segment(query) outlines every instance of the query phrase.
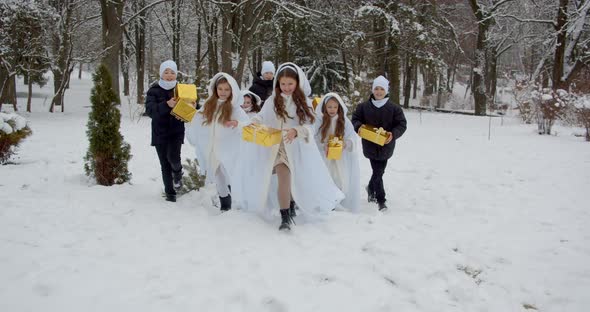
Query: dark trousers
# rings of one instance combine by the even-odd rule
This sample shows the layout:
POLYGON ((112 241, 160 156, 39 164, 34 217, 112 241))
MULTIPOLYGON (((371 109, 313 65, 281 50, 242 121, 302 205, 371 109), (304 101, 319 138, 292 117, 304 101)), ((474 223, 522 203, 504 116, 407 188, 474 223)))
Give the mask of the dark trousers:
POLYGON ((164 144, 155 145, 156 150, 159 158, 161 168, 162 176, 166 194, 176 195, 176 191, 174 190, 173 183, 172 173, 180 173, 182 168, 180 155, 182 143, 182 141, 172 141, 164 144))
POLYGON ((372 169, 372 175, 368 185, 369 191, 375 194, 376 199, 378 203, 385 203, 385 192, 383 182, 383 176, 385 169, 387 165, 387 160, 379 160, 369 159, 372 169))

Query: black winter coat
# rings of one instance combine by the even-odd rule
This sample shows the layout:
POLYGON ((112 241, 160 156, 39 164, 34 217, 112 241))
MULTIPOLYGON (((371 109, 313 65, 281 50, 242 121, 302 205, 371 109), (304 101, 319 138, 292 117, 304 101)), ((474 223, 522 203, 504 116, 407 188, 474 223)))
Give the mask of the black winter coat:
POLYGON ((172 109, 168 106, 166 102, 173 97, 174 89, 166 90, 160 87, 158 83, 154 83, 150 88, 147 93, 145 105, 146 105, 146 114, 152 118, 151 126, 152 132, 151 145, 157 145, 175 141, 177 140, 183 142, 185 130, 184 123, 173 116, 170 113, 172 109))
POLYGON ((263 105, 266 99, 272 94, 273 88, 273 80, 262 80, 260 77, 260 72, 258 72, 254 78, 254 80, 252 85, 249 89, 249 91, 253 92, 261 98, 261 105, 263 105))
POLYGON ((352 123, 357 134, 361 125, 366 124, 377 127, 381 127, 385 130, 393 133, 393 140, 389 143, 381 146, 362 138, 363 153, 366 158, 377 160, 388 160, 393 154, 395 147, 396 140, 402 136, 407 128, 405 116, 402 109, 398 104, 394 104, 390 101, 387 101, 386 104, 379 108, 373 105, 370 100, 358 105, 352 116, 352 123))

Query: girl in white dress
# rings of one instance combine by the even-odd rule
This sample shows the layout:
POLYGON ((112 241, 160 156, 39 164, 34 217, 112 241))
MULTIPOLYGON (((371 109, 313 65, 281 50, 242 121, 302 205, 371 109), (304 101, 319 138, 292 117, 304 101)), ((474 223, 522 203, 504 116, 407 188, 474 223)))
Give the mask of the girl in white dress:
POLYGON ((272 95, 267 99, 260 112, 252 118, 252 123, 265 125, 283 131, 283 139, 281 143, 268 148, 251 149, 256 152, 244 153, 244 162, 251 165, 242 167, 248 172, 241 175, 244 198, 244 209, 262 211, 269 216, 280 207, 281 220, 280 230, 290 230, 292 221, 289 211, 290 201, 294 200, 303 214, 309 217, 318 216, 330 212, 344 198, 344 194, 335 186, 324 163, 315 143, 313 125, 315 117, 311 103, 304 94, 309 94, 307 79, 302 70, 294 63, 283 63, 278 69, 273 82, 274 90, 272 95), (272 205, 273 199, 269 200, 269 195, 274 195, 274 190, 271 191, 271 178, 274 172, 277 176, 278 182, 277 198, 279 207, 272 205))
POLYGON ((236 171, 238 167, 239 153, 239 147, 241 143, 241 127, 249 123, 249 118, 240 106, 243 101, 243 97, 235 79, 226 73, 218 73, 211 79, 208 90, 209 97, 190 123, 187 130, 187 137, 189 141, 195 148, 196 155, 200 166, 205 172, 207 182, 215 183, 220 200, 220 208, 222 212, 231 209, 232 199, 230 193, 230 186, 237 180, 236 171))
POLYGON ((335 183, 345 195, 345 199, 341 203, 342 207, 353 212, 358 212, 360 208, 360 186, 359 149, 360 140, 354 129, 352 123, 346 116, 347 112, 347 108, 340 96, 335 93, 328 93, 322 99, 316 108, 315 138, 331 176, 335 183), (328 143, 331 137, 336 137, 341 140, 343 145, 341 158, 337 160, 327 158, 328 143))

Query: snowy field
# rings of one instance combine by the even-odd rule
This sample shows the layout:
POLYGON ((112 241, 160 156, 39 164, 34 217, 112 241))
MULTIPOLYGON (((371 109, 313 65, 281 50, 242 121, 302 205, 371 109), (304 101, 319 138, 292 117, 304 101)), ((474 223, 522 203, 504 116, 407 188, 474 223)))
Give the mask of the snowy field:
MULTIPOLYGON (((364 203, 361 214, 334 212, 325 223, 296 225, 290 235, 277 231, 279 220, 270 224, 255 216, 235 209, 222 215, 210 202, 215 193, 213 186, 183 196, 174 204, 161 199, 162 185, 156 151, 151 147, 149 118, 131 119, 128 104, 123 105, 122 133, 132 149, 132 184, 108 187, 94 185, 83 173, 83 160, 87 147, 86 128, 91 82, 88 77, 80 81, 74 77, 66 96, 66 113, 47 113, 51 88, 34 89, 33 113, 25 114, 34 133, 23 143, 12 164, 0 166, 0 311, 431 311, 503 312, 520 311, 553 311, 582 312, 590 310, 590 212, 587 193, 590 188, 590 145, 572 134, 574 129, 557 127, 557 136, 537 136, 535 125, 521 125, 517 118, 492 119, 491 141, 488 137, 488 118, 407 111, 408 131, 399 142, 384 177, 390 211, 379 214, 374 204, 364 203)), ((361 164, 363 187, 370 177, 370 165, 364 157, 361 164)), ((183 146, 183 159, 195 155, 189 144, 183 146)), ((27 98, 19 98, 22 112, 27 98)), ((27 89, 20 81, 19 92, 27 89)))

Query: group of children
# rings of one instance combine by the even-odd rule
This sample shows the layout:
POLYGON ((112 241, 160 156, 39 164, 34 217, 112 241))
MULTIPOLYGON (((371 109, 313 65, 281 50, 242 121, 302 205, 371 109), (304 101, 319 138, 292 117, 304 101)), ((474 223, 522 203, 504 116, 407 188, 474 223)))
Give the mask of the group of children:
MULTIPOLYGON (((368 101, 357 106, 351 121, 347 117, 347 107, 341 97, 334 93, 327 93, 314 110, 310 100, 311 90, 305 73, 294 63, 282 63, 275 72, 272 62, 265 62, 257 82, 260 87, 241 92, 235 79, 226 73, 219 73, 210 80, 207 100, 186 128, 186 137, 195 148, 197 159, 209 182, 215 183, 220 200, 220 210, 225 211, 231 209, 232 203, 244 210, 261 212, 263 216, 271 218, 279 207, 281 218, 280 230, 290 230, 297 209, 309 219, 321 216, 335 209, 360 210, 359 137, 357 133, 364 123, 386 130, 387 138, 384 147, 362 139, 363 154, 370 160, 373 173, 366 188, 369 202, 378 202, 379 211, 387 208, 382 178, 388 159, 392 156, 396 140, 406 131, 406 120, 401 107, 387 99, 388 81, 380 75, 373 83, 372 96, 368 101), (270 147, 259 146, 242 140, 242 128, 252 124, 277 129, 283 133, 281 142, 270 147), (342 153, 338 160, 327 159, 328 141, 335 137, 341 139, 342 153)), ((176 83, 176 63, 167 60, 160 67, 160 81, 149 89, 146 100, 146 111, 152 119, 152 141, 160 160, 166 200, 176 201, 176 189, 181 185, 180 146, 183 142, 185 126, 169 113, 174 106, 173 89, 176 83)))

